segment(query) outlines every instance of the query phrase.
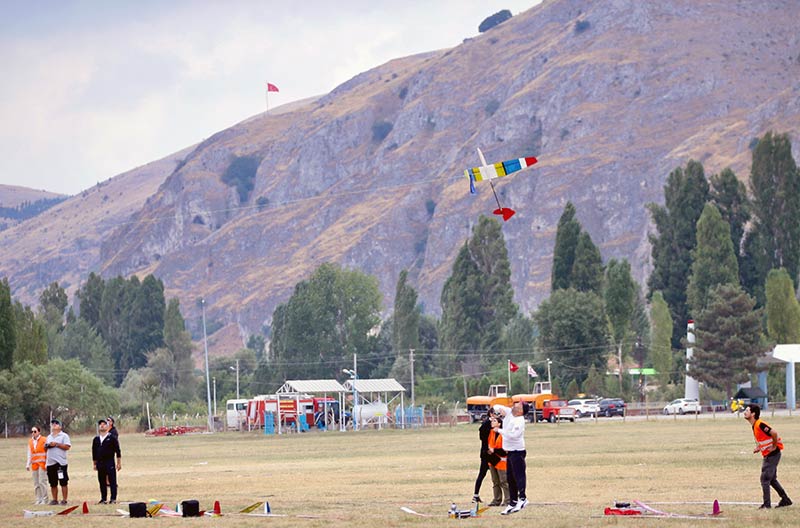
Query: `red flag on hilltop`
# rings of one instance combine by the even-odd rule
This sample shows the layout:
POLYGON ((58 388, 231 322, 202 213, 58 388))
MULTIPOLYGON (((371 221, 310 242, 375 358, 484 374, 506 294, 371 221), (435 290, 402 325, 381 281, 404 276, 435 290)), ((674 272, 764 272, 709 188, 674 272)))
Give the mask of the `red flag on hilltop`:
POLYGON ((509 371, 511 372, 515 372, 519 369, 518 365, 515 364, 509 360, 508 361, 509 371))
POLYGON ((273 84, 268 82, 267 85, 267 91, 270 92, 279 92, 279 90, 277 86, 273 84))

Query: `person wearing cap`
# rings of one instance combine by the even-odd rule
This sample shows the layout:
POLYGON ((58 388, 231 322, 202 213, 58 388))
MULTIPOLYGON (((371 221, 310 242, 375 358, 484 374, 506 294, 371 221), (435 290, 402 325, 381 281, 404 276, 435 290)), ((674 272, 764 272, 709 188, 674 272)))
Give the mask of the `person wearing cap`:
POLYGON ((488 415, 484 417, 480 427, 479 428, 479 438, 481 442, 480 455, 480 463, 479 472, 475 482, 472 502, 478 503, 482 502, 479 494, 482 483, 489 469, 488 437, 491 431, 491 422, 488 415))
POLYGON ((529 412, 528 402, 517 401, 510 408, 498 404, 494 406, 496 412, 503 416, 501 427, 494 427, 494 431, 502 436, 503 446, 507 453, 507 477, 509 488, 509 504, 500 514, 505 515, 518 512, 529 504, 526 495, 526 454, 524 437, 525 429, 525 415, 529 412))
MULTIPOLYGON (((119 436, 117 428, 115 426, 115 420, 112 416, 108 416, 106 419, 108 426, 108 434, 113 437, 119 442, 119 436)), ((110 487, 110 481, 107 477, 107 483, 110 487)), ((117 486, 119 489, 119 479, 117 479, 117 486)), ((118 467, 117 471, 122 468, 118 467)))
POLYGON ((68 473, 67 452, 71 447, 71 443, 69 435, 62 430, 62 425, 60 421, 52 418, 50 426, 51 431, 46 440, 45 447, 47 451, 46 460, 46 467, 47 475, 51 490, 52 498, 49 504, 54 505, 59 504, 58 497, 58 485, 61 485, 62 499, 60 504, 68 504, 68 484, 69 478, 68 473))
POLYGON ((45 437, 40 434, 40 428, 35 425, 31 427, 31 437, 28 443, 28 448, 26 470, 31 471, 33 477, 35 498, 34 504, 48 504, 46 461, 45 437))
POLYGON ((117 488, 116 471, 121 470, 121 452, 117 438, 109 433, 107 419, 102 419, 98 421, 99 434, 94 438, 92 448, 93 469, 97 472, 97 476, 100 489, 101 498, 98 504, 106 504, 108 498, 108 490, 110 487, 110 504, 116 503, 117 495, 117 488), (115 464, 115 455, 116 457, 116 467, 115 464))

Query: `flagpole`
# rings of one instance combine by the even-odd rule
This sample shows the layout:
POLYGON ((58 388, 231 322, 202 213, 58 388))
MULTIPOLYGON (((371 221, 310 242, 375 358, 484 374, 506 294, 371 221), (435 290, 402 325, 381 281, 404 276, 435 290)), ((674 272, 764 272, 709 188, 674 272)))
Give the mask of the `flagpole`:
POLYGON ((530 380, 531 376, 530 373, 531 365, 529 361, 527 364, 527 393, 530 394, 530 380))
POLYGON ((266 112, 268 115, 269 111, 269 88, 268 86, 265 93, 266 103, 266 112))
POLYGON ((511 371, 511 363, 509 358, 507 361, 508 385, 506 390, 511 391, 511 375, 510 377, 511 371))

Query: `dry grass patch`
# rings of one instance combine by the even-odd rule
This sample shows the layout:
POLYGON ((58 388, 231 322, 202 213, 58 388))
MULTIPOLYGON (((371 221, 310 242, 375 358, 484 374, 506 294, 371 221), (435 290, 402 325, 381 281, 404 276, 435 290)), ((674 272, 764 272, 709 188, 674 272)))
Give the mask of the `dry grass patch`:
MULTIPOLYGON (((268 500, 274 512, 288 514, 286 518, 251 518, 235 516, 189 520, 163 518, 142 522, 170 526, 188 523, 216 526, 315 526, 346 525, 350 527, 453 525, 444 515, 451 501, 467 508, 478 465, 477 427, 464 425, 450 428, 398 431, 329 432, 265 437, 255 433, 230 433, 149 439, 139 434, 122 434, 124 468, 120 476, 120 501, 159 499, 171 504, 195 497, 206 508, 219 499, 224 513, 233 512, 257 500, 268 500), (400 505, 441 517, 423 518, 400 512, 400 505), (297 519, 295 515, 310 515, 320 517, 297 519)), ((494 508, 484 518, 460 521, 477 526, 640 526, 645 525, 696 526, 700 521, 665 519, 625 519, 596 517, 615 500, 676 501, 700 501, 759 502, 759 456, 752 454, 753 439, 744 420, 727 417, 715 420, 684 417, 643 421, 612 419, 529 426, 526 436, 528 451, 528 496, 533 504, 521 513, 505 518, 494 508)), ((33 509, 30 477, 24 470, 25 439, 10 439, 0 443, 0 462, 7 470, 0 486, 3 526, 57 525, 85 527, 131 523, 135 521, 97 516, 22 520, 22 509, 33 509)), ((94 513, 112 513, 114 508, 91 505, 99 496, 90 458, 90 436, 75 436, 70 457, 70 497, 73 503, 88 500, 94 513)), ((785 417, 766 418, 781 433, 787 447, 778 473, 789 494, 800 500, 800 455, 800 419, 785 417)), ((723 505, 724 520, 706 522, 715 526, 796 526, 797 507, 764 512, 747 505, 723 505)), ((710 512, 710 505, 660 505, 665 510, 686 513, 710 512)), ((482 493, 484 499, 491 499, 491 483, 487 476, 482 493)))

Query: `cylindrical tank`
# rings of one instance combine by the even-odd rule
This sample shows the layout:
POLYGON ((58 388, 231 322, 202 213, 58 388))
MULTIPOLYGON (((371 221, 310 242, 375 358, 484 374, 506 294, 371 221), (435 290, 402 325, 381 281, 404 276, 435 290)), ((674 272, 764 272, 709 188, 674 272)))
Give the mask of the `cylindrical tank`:
POLYGON ((362 424, 372 421, 385 423, 388 412, 388 407, 386 403, 380 402, 365 404, 355 406, 354 411, 355 419, 361 424, 362 424), (375 420, 377 418, 380 420, 375 420))

